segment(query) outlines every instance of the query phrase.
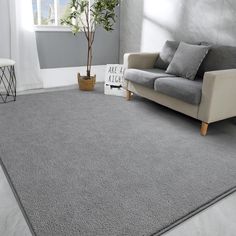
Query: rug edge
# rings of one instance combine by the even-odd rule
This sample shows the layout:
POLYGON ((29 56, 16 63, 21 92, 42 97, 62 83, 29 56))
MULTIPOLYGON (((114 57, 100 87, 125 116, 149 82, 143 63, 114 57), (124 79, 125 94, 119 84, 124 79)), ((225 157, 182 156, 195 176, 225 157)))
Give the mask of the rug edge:
POLYGON ((210 200, 206 203, 200 206, 189 213, 185 215, 179 219, 175 221, 169 225, 160 230, 149 235, 150 236, 160 236, 175 228, 176 227, 189 219, 200 213, 208 208, 213 205, 227 197, 236 192, 236 186, 235 186, 227 190, 221 194, 210 200))
MULTIPOLYGON (((212 199, 206 203, 195 209, 169 225, 160 230, 149 235, 150 236, 160 236, 169 231, 173 229, 182 223, 193 217, 199 213, 205 210, 216 203, 232 194, 236 192, 236 186, 235 186, 226 191, 212 199)), ((15 198, 23 215, 30 230, 33 236, 36 236, 36 234, 24 208, 19 196, 17 193, 13 183, 1 158, 0 156, 0 164, 11 188, 15 198)))
POLYGON ((32 235, 32 236, 36 236, 36 234, 30 221, 25 210, 18 194, 16 190, 9 174, 8 173, 7 169, 4 164, 1 157, 0 158, 0 166, 1 166, 7 180, 13 193, 17 203, 21 211, 29 229, 32 235))

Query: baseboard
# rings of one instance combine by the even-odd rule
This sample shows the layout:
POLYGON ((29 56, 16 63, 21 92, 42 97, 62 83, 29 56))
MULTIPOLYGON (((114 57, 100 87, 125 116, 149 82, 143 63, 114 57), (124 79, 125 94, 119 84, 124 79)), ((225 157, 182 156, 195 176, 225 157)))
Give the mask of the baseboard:
MULTIPOLYGON (((77 74, 79 71, 81 75, 86 73, 86 67, 69 67, 67 68, 59 68, 45 69, 41 69, 41 74, 43 81, 43 87, 46 88, 60 87, 73 85, 77 84, 77 74)), ((105 78, 105 72, 106 66, 104 65, 101 65, 97 66, 93 66, 92 69, 92 74, 96 74, 96 81, 99 82, 104 82, 105 78)))

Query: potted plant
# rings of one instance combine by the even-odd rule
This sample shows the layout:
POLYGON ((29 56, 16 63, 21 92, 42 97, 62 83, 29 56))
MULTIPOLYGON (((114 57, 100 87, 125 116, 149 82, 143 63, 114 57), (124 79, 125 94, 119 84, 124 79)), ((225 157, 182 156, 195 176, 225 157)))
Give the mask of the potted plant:
POLYGON ((86 75, 82 76, 78 72, 78 81, 80 90, 84 90, 89 91, 93 90, 96 80, 96 75, 91 75, 92 60, 93 56, 92 49, 93 44, 97 27, 99 26, 103 27, 107 31, 112 31, 116 20, 116 16, 115 9, 119 4, 119 0, 70 0, 69 6, 66 16, 61 20, 61 24, 70 26, 72 32, 75 36, 76 33, 83 32, 87 41, 87 71, 86 75))

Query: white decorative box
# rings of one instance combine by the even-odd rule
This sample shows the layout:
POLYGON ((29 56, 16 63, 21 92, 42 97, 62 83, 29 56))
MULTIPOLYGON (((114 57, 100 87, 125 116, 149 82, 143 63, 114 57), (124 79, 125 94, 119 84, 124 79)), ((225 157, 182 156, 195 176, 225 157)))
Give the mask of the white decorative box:
POLYGON ((107 95, 112 95, 125 97, 125 91, 122 87, 122 86, 124 79, 124 66, 119 64, 108 64, 106 68, 105 80, 104 89, 104 93, 107 95))

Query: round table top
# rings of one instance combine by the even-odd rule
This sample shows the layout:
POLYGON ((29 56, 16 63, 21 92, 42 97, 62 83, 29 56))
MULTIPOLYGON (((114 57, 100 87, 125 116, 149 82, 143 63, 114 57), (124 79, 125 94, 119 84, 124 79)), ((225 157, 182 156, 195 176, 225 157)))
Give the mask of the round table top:
POLYGON ((15 61, 10 59, 0 58, 0 67, 11 66, 15 65, 15 61))

